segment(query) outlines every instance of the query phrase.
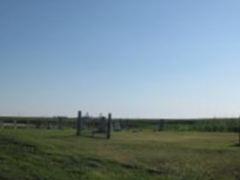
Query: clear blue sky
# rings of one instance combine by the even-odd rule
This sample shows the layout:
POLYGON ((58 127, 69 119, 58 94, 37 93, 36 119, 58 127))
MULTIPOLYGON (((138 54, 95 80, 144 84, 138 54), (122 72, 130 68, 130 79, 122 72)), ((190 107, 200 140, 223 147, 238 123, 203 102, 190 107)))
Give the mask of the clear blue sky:
POLYGON ((240 0, 203 0, 199 1, 187 0, 81 0, 43 0, 39 1, 27 0, 0 0, 0 115, 45 116, 62 115, 75 116, 79 109, 94 115, 104 113, 112 112, 115 117, 169 117, 177 118, 187 117, 240 116, 240 0))

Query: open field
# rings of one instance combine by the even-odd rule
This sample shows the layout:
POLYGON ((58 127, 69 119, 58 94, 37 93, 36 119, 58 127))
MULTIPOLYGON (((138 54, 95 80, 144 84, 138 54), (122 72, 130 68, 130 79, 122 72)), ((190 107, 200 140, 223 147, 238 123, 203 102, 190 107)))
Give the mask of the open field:
POLYGON ((0 179, 54 179, 58 180, 65 179, 135 179, 218 179, 240 179, 240 147, 234 146, 238 140, 236 133, 196 132, 174 132, 170 131, 156 132, 145 130, 141 132, 133 132, 129 131, 115 132, 110 140, 101 138, 75 137, 75 130, 14 129, 2 129, 0 133, 0 179))

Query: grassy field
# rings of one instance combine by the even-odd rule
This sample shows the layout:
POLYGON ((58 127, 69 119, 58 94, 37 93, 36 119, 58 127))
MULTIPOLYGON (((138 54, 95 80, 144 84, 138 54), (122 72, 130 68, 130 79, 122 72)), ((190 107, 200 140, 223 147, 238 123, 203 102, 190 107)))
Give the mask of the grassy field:
POLYGON ((101 138, 76 137, 74 130, 62 130, 10 129, 0 129, 0 179, 49 179, 53 180, 70 179, 105 179, 113 180, 136 179, 136 180, 147 179, 225 179, 229 180, 234 179, 240 179, 240 147, 236 146, 238 135, 233 133, 179 132, 164 131, 162 132, 155 132, 146 130, 141 132, 134 132, 128 131, 113 133, 112 139, 108 140, 101 138))

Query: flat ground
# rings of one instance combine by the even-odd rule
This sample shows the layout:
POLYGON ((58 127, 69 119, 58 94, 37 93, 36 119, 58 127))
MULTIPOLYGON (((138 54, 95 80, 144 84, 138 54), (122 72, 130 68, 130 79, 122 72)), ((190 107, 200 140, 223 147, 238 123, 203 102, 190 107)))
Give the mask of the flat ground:
POLYGON ((124 132, 114 133, 112 139, 108 140, 101 138, 75 137, 75 130, 26 130, 2 129, 0 132, 0 179, 49 179, 53 180, 70 179, 104 179, 115 180, 134 179, 138 180, 145 179, 228 179, 240 179, 240 148, 234 145, 237 141, 237 134, 231 133, 213 133, 191 132, 154 132, 150 131, 134 132, 128 131, 124 132))

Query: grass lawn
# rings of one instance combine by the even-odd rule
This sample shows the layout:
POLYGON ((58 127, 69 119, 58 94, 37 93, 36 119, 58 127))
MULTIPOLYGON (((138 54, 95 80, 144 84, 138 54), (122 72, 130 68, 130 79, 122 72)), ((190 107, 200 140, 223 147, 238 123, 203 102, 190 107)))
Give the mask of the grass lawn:
POLYGON ((129 131, 114 133, 110 141, 102 138, 76 137, 74 130, 56 130, 16 129, 0 129, 0 179, 40 179, 60 180, 63 179, 103 179, 115 180, 134 179, 138 180, 145 179, 227 179, 240 179, 240 148, 234 145, 238 140, 237 134, 231 133, 214 133, 192 132, 154 132, 150 131, 134 132, 129 131))

